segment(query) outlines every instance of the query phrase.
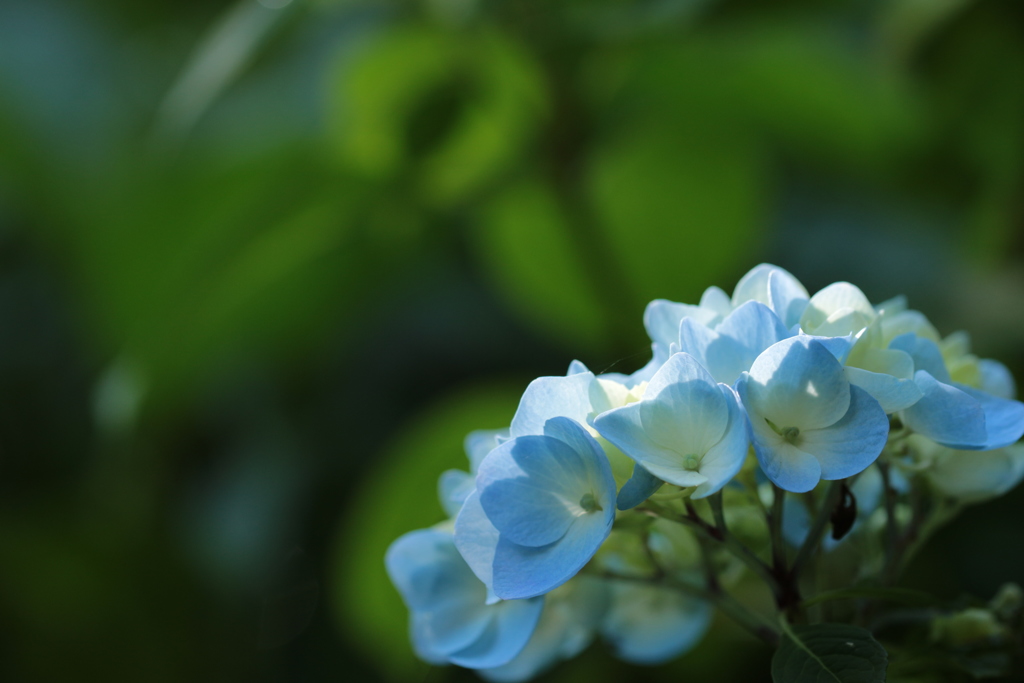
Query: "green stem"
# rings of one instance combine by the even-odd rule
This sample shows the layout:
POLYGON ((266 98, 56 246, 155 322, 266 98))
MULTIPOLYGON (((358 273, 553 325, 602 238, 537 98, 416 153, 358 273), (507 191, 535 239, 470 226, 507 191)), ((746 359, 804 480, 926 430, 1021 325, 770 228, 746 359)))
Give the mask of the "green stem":
POLYGON ((639 511, 684 525, 696 532, 698 536, 720 544, 741 561, 769 586, 774 595, 778 596, 780 592, 780 587, 777 579, 769 567, 748 548, 732 535, 710 525, 698 516, 692 513, 688 515, 681 515, 649 499, 639 511))
POLYGON ((886 513, 886 526, 885 563, 883 573, 883 580, 888 581, 893 569, 896 559, 899 534, 898 524, 895 511, 896 501, 896 491, 891 487, 889 464, 880 460, 876 463, 882 476, 883 486, 884 505, 886 513))
POLYGON ((773 569, 777 575, 782 576, 787 574, 784 542, 782 535, 782 529, 784 509, 785 491, 773 484, 773 499, 770 517, 770 534, 772 550, 773 569))
POLYGON ((831 482, 825 497, 809 532, 797 555, 789 572, 790 581, 795 585, 803 567, 813 554, 820 544, 830 520, 842 494, 843 480, 837 480, 831 482))

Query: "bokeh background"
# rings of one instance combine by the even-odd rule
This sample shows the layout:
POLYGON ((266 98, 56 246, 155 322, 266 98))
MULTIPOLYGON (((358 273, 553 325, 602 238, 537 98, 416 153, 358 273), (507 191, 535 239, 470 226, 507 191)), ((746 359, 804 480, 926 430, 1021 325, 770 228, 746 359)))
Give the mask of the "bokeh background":
MULTIPOLYGON (((562 373, 574 357, 597 370, 634 370, 649 357, 640 315, 652 297, 693 302, 710 283, 730 289, 741 274, 763 260, 788 268, 813 291, 834 280, 851 279, 876 302, 903 292, 946 333, 967 328, 980 355, 999 358, 1024 378, 1024 5, 1014 0, 559 0, 0 0, 0 679, 7 681, 469 681, 472 674, 418 664, 405 638, 405 611, 383 573, 383 548, 400 533, 441 520, 433 482, 442 469, 465 466, 460 440, 471 429, 507 426, 522 389, 533 376, 562 373)), ((906 585, 988 598, 1004 580, 1024 581, 1024 490, 968 513, 939 536, 906 576, 906 585)), ((770 652, 723 622, 700 648, 667 667, 637 670, 615 663, 599 646, 546 680, 763 681, 770 652)))

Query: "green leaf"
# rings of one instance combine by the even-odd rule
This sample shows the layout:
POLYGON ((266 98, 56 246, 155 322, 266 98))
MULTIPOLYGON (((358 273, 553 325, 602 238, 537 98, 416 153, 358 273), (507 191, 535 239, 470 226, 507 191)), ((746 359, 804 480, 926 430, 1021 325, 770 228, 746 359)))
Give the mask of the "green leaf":
MULTIPOLYGON (((471 430, 503 427, 509 424, 522 390, 521 386, 493 385, 469 389, 443 400, 426 411, 398 434, 391 446, 379 454, 372 454, 373 466, 348 507, 335 543, 332 594, 340 629, 373 661, 387 678, 398 681, 425 680, 427 666, 414 658, 408 636, 408 612, 386 575, 383 558, 387 547, 403 533, 437 524, 445 518, 437 497, 436 479, 446 469, 469 469, 462 441, 471 430)), ((442 674, 435 670, 430 679, 442 674)))
POLYGON ((886 651, 866 630, 845 624, 823 624, 790 627, 784 620, 780 620, 784 631, 783 640, 772 661, 772 680, 776 683, 879 683, 885 682, 888 659, 886 651))
POLYGON ((484 264, 488 277, 509 303, 526 321, 573 346, 577 353, 599 349, 606 340, 606 313, 588 275, 582 251, 573 241, 562 208, 549 188, 534 180, 526 180, 513 185, 496 196, 483 210, 479 229, 473 234, 473 245, 484 264))
POLYGON ((695 301, 709 284, 726 285, 757 252, 759 228, 764 228, 767 181, 760 150, 745 132, 730 125, 711 122, 645 121, 625 136, 599 149, 589 170, 589 193, 609 242, 640 304, 659 297, 682 301, 695 301))
POLYGON ((410 166, 420 197, 431 204, 445 205, 463 198, 501 170, 525 148, 528 140, 547 107, 541 74, 528 52, 509 37, 495 31, 470 32, 456 37, 443 31, 419 27, 403 27, 385 34, 359 58, 354 66, 339 74, 332 117, 339 151, 349 165, 369 177, 388 180, 410 166))

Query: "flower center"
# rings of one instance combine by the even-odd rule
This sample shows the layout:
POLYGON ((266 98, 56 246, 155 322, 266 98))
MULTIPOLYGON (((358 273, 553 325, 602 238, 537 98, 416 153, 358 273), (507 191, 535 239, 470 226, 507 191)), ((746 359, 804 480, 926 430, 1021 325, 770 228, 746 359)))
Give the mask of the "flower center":
POLYGON ((587 491, 581 498, 579 502, 580 507, 587 513, 603 510, 593 493, 587 491))
POLYGON ((780 428, 767 418, 765 418, 765 422, 769 425, 771 429, 789 443, 796 445, 800 435, 800 429, 796 427, 792 427, 780 428))
POLYGON ((693 454, 685 455, 683 462, 683 466, 685 469, 693 471, 697 469, 700 463, 700 459, 697 455, 693 454))

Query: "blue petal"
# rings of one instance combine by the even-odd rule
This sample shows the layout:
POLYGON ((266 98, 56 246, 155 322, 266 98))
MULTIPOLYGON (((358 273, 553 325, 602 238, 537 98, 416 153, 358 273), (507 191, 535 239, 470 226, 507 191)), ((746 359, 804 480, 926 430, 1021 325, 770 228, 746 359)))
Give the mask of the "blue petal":
POLYGON ((821 465, 821 478, 827 480, 845 479, 861 472, 877 459, 888 439, 889 421, 878 403, 868 393, 856 386, 850 386, 851 398, 849 409, 844 417, 836 423, 824 429, 808 430, 801 433, 799 445, 800 449, 815 456, 821 465))
POLYGON ((938 381, 927 371, 920 370, 915 373, 915 382, 924 395, 920 400, 902 413, 902 421, 914 431, 948 447, 969 450, 985 448, 988 441, 985 420, 985 412, 979 401, 958 388, 938 381))
POLYGON ((509 429, 499 430, 476 430, 468 434, 465 438, 463 444, 470 463, 470 470, 473 474, 478 470, 479 465, 489 452, 499 445, 503 440, 507 440, 509 433, 509 429))
POLYGON ((768 298, 770 307, 780 319, 786 328, 790 328, 798 322, 808 302, 808 293, 797 280, 780 268, 769 273, 768 282, 768 298))
POLYGON ((429 529, 409 533, 399 538, 388 550, 385 560, 389 575, 405 600, 415 619, 413 631, 419 649, 438 654, 448 654, 472 644, 488 625, 489 613, 485 603, 487 593, 486 588, 472 573, 455 548, 451 534, 429 529))
POLYGON ((772 346, 759 356, 749 371, 743 402, 756 428, 767 418, 780 428, 819 429, 833 424, 846 414, 850 401, 849 385, 842 367, 833 355, 819 342, 803 335, 784 340, 772 346))
POLYGON ((498 447, 482 463, 476 480, 482 507, 503 538, 518 544, 536 547, 552 543, 561 538, 576 519, 576 511, 566 505, 580 500, 585 493, 591 493, 587 465, 574 448, 559 439, 546 436, 527 435, 516 438, 498 447))
POLYGON ((742 467, 749 449, 749 428, 746 414, 741 407, 737 393, 725 384, 719 384, 718 389, 726 399, 729 417, 725 433, 721 440, 707 452, 701 460, 699 473, 708 478, 707 482, 699 485, 692 495, 693 499, 701 499, 718 491, 734 478, 742 467))
POLYGON ((635 463, 632 476, 624 485, 617 495, 617 509, 622 510, 632 509, 646 500, 665 483, 639 465, 635 463))
POLYGON ((617 581, 612 583, 613 599, 612 606, 602 625, 602 634, 611 644, 616 656, 632 663, 650 665, 663 663, 681 655, 695 646, 705 634, 711 622, 712 611, 708 603, 690 597, 669 588, 617 581))
POLYGON ((785 490, 793 492, 805 492, 814 488, 821 479, 821 466, 816 458, 785 441, 766 424, 762 415, 750 411, 749 377, 744 374, 737 383, 737 391, 744 405, 748 407, 748 411, 751 440, 761 469, 769 480, 785 490))
POLYGON ((708 370, 715 381, 732 385, 743 371, 748 370, 759 354, 773 344, 791 335, 775 314, 763 304, 752 300, 741 305, 721 322, 713 331, 688 319, 681 321, 679 329, 679 350, 691 355, 708 370))
POLYGON ((543 377, 533 380, 525 391, 511 425, 510 435, 514 437, 532 434, 542 434, 545 422, 553 417, 564 416, 585 424, 591 409, 589 390, 595 376, 590 371, 564 377, 543 377))
POLYGON ((894 413, 908 408, 916 403, 924 394, 913 380, 895 377, 889 374, 872 372, 864 369, 847 366, 845 370, 847 378, 851 384, 868 392, 881 406, 886 413, 894 413))
POLYGON ((837 336, 827 337, 812 335, 800 335, 816 341, 826 348, 841 364, 845 363, 856 341, 855 335, 851 334, 844 336, 837 336))
POLYGON ((454 469, 443 472, 440 476, 438 482, 438 495, 442 506, 449 517, 455 517, 458 513, 466 499, 475 488, 475 478, 470 473, 454 469))
POLYGON ((720 335, 731 337, 741 343, 747 350, 749 361, 742 370, 746 370, 756 357, 763 351, 772 345, 790 336, 789 330, 775 313, 765 305, 754 301, 750 301, 739 306, 715 328, 720 335))
POLYGON ((895 337, 889 344, 889 349, 896 349, 909 354, 913 358, 915 371, 922 370, 927 372, 937 381, 947 384, 951 382, 950 376, 940 349, 935 342, 912 333, 907 333, 895 337))
POLYGON ((639 402, 641 418, 646 435, 661 446, 684 456, 690 454, 703 456, 724 434, 729 419, 728 406, 714 380, 694 358, 685 353, 678 353, 670 358, 649 384, 643 400, 639 402))
POLYGON ((659 299, 650 302, 645 309, 644 318, 644 325, 652 341, 657 345, 667 349, 669 345, 675 342, 681 319, 692 318, 699 324, 706 325, 712 322, 718 316, 714 311, 697 306, 673 302, 659 299))
POLYGON ((641 417, 642 401, 603 413, 595 421, 594 425, 600 434, 629 457, 663 480, 681 486, 698 486, 706 482, 706 477, 683 468, 681 455, 654 442, 645 431, 641 417))
POLYGON ((593 513, 581 516, 573 525, 571 531, 557 542, 540 548, 522 546, 499 537, 493 564, 494 593, 504 599, 529 598, 544 594, 569 580, 590 560, 610 533, 615 511, 610 505, 602 514, 593 513))
POLYGON ((987 450, 1005 447, 1019 440, 1024 433, 1024 404, 1018 401, 999 398, 966 386, 957 384, 955 386, 979 402, 984 413, 985 417, 986 439, 982 450, 987 450))
POLYGON ((1014 379, 1007 367, 998 361, 987 359, 983 359, 978 362, 979 369, 982 377, 980 390, 997 397, 1011 400, 1016 398, 1016 387, 1014 379))
POLYGON ((493 602, 498 599, 493 593, 493 566, 496 548, 499 540, 499 533, 489 519, 480 503, 479 491, 474 491, 466 500, 456 519, 455 526, 454 541, 457 549, 469 567, 491 593, 488 597, 488 602, 493 602))
POLYGON ((530 600, 518 600, 499 603, 490 608, 495 614, 487 628, 476 641, 466 648, 449 656, 451 662, 464 667, 477 669, 497 667, 507 663, 517 656, 525 647, 536 627, 543 608, 543 597, 530 600))
POLYGON ((589 372, 589 370, 585 364, 578 360, 573 360, 570 364, 568 370, 566 374, 568 376, 589 372))

